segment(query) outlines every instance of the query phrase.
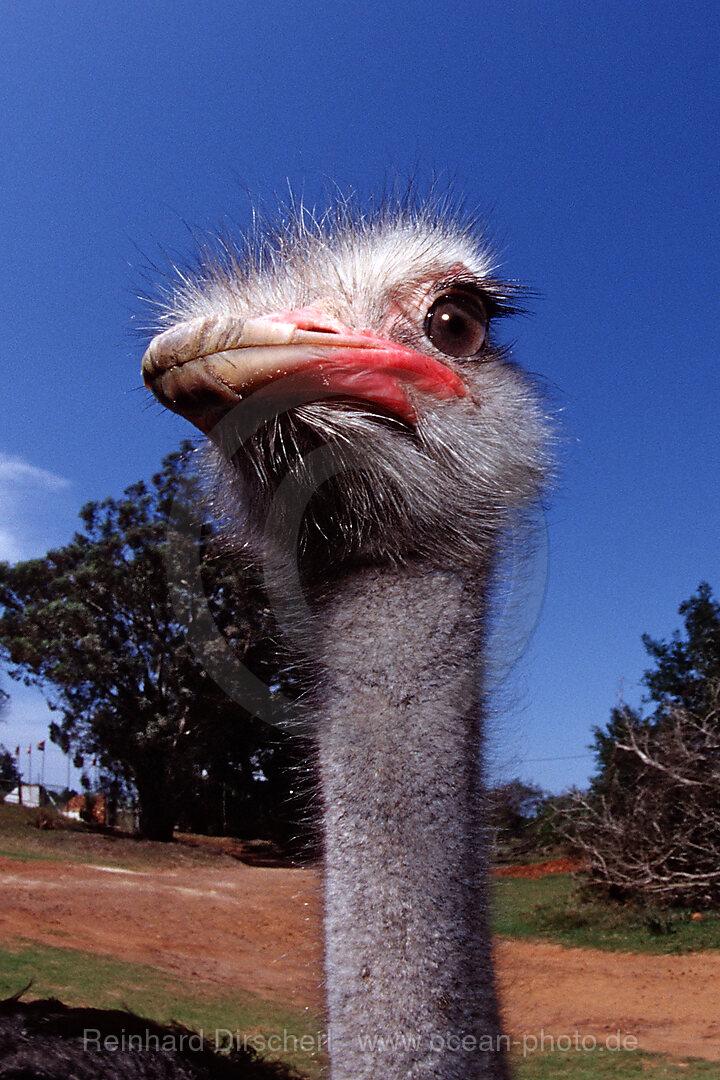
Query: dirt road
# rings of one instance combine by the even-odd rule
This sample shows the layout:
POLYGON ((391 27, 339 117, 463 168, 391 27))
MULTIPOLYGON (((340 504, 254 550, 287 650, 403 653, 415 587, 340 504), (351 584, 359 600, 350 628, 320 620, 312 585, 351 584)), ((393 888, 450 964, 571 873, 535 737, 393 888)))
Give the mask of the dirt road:
MULTIPOLYGON (((22 938, 152 965, 180 977, 250 991, 268 999, 322 1008, 319 880, 315 869, 254 867, 224 858, 211 866, 173 867, 147 872, 85 864, 0 858, 0 937, 5 941, 22 938)), ((720 953, 665 957, 607 953, 520 941, 500 941, 496 948, 507 1027, 514 1038, 549 1036, 635 1036, 643 1049, 720 1060, 720 953)))

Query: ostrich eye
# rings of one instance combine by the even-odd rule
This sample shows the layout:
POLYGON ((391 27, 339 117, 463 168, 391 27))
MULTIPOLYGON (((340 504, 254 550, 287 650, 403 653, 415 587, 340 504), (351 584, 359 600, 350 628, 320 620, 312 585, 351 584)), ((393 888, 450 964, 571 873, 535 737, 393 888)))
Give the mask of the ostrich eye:
POLYGON ((484 305, 477 295, 467 292, 455 292, 441 295, 433 302, 426 315, 424 327, 426 336, 438 350, 449 356, 458 357, 474 357, 480 350, 485 342, 488 318, 484 305))

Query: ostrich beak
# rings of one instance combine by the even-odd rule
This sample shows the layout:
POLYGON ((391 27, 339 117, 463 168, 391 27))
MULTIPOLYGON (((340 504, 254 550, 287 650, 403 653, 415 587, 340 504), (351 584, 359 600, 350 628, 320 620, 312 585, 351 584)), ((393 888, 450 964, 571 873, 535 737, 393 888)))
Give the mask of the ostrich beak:
POLYGON ((322 398, 330 396, 364 401, 414 426, 417 417, 411 399, 414 391, 445 399, 465 396, 468 391, 460 377, 446 365, 413 349, 364 333, 353 333, 308 309, 256 318, 225 316, 200 317, 175 326, 154 337, 142 360, 144 383, 167 408, 184 416, 207 434, 224 414, 259 388, 290 376, 305 401, 312 400, 313 391, 319 391, 322 398))

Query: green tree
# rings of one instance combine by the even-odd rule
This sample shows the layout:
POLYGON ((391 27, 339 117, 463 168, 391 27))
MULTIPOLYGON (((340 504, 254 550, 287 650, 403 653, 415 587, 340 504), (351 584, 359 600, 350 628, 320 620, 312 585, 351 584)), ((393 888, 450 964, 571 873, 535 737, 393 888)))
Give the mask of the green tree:
POLYGON ((516 777, 489 790, 490 810, 492 823, 498 834, 498 841, 502 843, 519 838, 526 829, 528 824, 535 816, 544 796, 542 789, 537 785, 526 782, 516 777))
MULTIPOLYGON (((273 789, 275 812, 283 797, 281 760, 294 755, 283 735, 254 719, 219 689, 192 653, 170 597, 166 572, 168 515, 172 506, 197 506, 197 484, 185 465, 185 451, 168 456, 150 483, 139 482, 126 489, 123 498, 88 504, 81 512, 83 527, 68 545, 41 558, 12 565, 0 564, 0 645, 13 677, 40 687, 59 718, 51 727, 51 737, 63 750, 93 757, 118 790, 123 786, 138 795, 141 833, 153 839, 169 839, 179 815, 191 819, 187 806, 210 804, 218 790, 238 796, 242 804, 264 803, 266 790, 273 789)), ((203 582, 217 624, 237 656, 270 686, 293 681, 279 669, 271 618, 257 580, 233 559, 207 556, 202 563, 203 582)), ((192 585, 186 581, 188 611, 193 607, 192 585)))
MULTIPOLYGON (((17 770, 15 759, 3 744, 0 744, 0 801, 2 798, 3 794, 12 789, 17 783, 19 779, 19 774, 17 770)), ((0 687, 0 720, 1 722, 10 696, 0 687)))
POLYGON ((670 641, 655 640, 648 635, 643 635, 643 643, 655 666, 644 673, 643 681, 649 692, 649 700, 657 705, 659 714, 668 703, 694 711, 706 709, 709 701, 710 688, 720 680, 720 604, 714 598, 709 584, 701 581, 696 594, 680 605, 679 612, 684 622, 685 636, 676 630, 670 641))
POLYGON ((694 714, 707 712, 714 688, 720 681, 720 604, 714 599, 710 585, 701 581, 696 593, 680 605, 678 612, 683 617, 684 633, 676 630, 669 641, 657 640, 646 634, 641 637, 645 648, 655 665, 644 672, 642 682, 647 689, 644 706, 653 706, 648 713, 624 704, 612 708, 610 720, 605 727, 594 727, 592 748, 596 756, 597 770, 591 784, 595 792, 606 792, 610 784, 617 788, 630 788, 637 778, 639 765, 635 756, 615 753, 617 744, 623 741, 628 728, 644 735, 661 732, 668 712, 681 708, 694 714))
POLYGON ((641 712, 623 703, 612 708, 609 722, 604 728, 597 726, 593 728, 593 743, 591 747, 596 757, 596 771, 591 779, 591 790, 598 795, 607 794, 611 788, 615 790, 630 789, 637 779, 639 768, 638 762, 634 757, 617 753, 617 744, 622 742, 629 726, 637 731, 654 729, 655 725, 653 718, 645 718, 641 712))

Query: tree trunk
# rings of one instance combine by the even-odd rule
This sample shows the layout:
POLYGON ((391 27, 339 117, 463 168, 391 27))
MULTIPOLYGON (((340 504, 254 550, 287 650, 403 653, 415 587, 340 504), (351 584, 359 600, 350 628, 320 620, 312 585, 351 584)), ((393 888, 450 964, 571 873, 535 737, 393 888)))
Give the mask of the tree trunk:
POLYGON ((163 780, 164 774, 159 769, 156 774, 149 776, 136 776, 135 780, 139 804, 139 834, 146 839, 162 842, 172 841, 177 815, 177 796, 163 780))

